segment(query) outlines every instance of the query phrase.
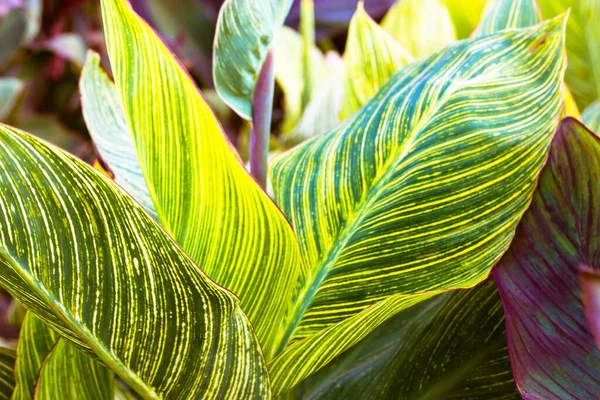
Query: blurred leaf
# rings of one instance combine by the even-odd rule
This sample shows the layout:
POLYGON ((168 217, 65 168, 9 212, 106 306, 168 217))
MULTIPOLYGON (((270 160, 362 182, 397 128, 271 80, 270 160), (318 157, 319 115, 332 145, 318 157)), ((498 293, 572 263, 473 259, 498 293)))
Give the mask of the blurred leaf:
POLYGON ((307 269, 294 296, 294 323, 280 326, 285 333, 281 353, 269 366, 274 393, 287 390, 353 345, 394 314, 440 291, 471 287, 485 279, 511 242, 518 222, 528 206, 556 124, 561 105, 560 90, 564 69, 564 16, 534 27, 502 32, 456 43, 422 61, 409 64, 391 78, 365 107, 343 124, 279 156, 272 164, 272 180, 277 202, 295 229, 307 269))
POLYGON ((451 17, 447 7, 441 0, 400 0, 392 7, 383 19, 381 26, 391 34, 412 56, 418 59, 430 54, 455 40, 456 35, 451 17))
POLYGON ((582 120, 585 125, 592 131, 599 135, 600 135, 600 100, 596 100, 596 101, 589 105, 584 111, 582 115, 582 120))
POLYGON ((591 331, 587 327, 578 272, 581 265, 600 266, 600 209, 594 205, 600 204, 600 140, 577 121, 567 117, 561 124, 552 142, 549 158, 540 176, 538 186, 529 209, 524 215, 510 248, 493 271, 503 302, 507 321, 507 335, 513 373, 520 392, 525 399, 596 399, 600 391, 600 350, 595 348, 591 331))
POLYGON ((4 347, 0 347, 0 399, 11 399, 13 392, 15 384, 13 372, 16 356, 15 350, 4 347))
POLYGON ((564 112, 565 116, 571 116, 577 119, 581 119, 581 115, 579 109, 575 100, 570 90, 565 83, 563 86, 563 99, 565 107, 564 112))
POLYGON ((100 57, 97 53, 89 51, 81 77, 80 86, 82 109, 86 123, 97 150, 109 169, 116 183, 141 204, 154 219, 158 220, 155 208, 139 164, 133 141, 132 134, 126 121, 125 114, 119 93, 114 84, 100 67, 100 57))
POLYGON ((215 36, 213 58, 213 72, 216 90, 223 99, 238 115, 247 120, 252 120, 252 105, 254 92, 260 72, 268 52, 271 48, 275 35, 283 24, 293 0, 261 0, 260 4, 252 0, 227 0, 223 5, 219 14, 215 36))
POLYGON ((0 19, 7 15, 12 9, 17 8, 21 8, 25 5, 24 4, 23 0, 3 0, 0 4, 0 19))
POLYGON ((283 396, 296 399, 433 399, 437 400, 450 399, 472 400, 481 399, 519 399, 508 356, 502 303, 494 282, 489 280, 471 289, 446 292, 401 312, 383 324, 355 346, 335 359, 327 366, 298 385, 283 396))
POLYGON ((10 59, 21 46, 27 35, 27 19, 25 11, 19 8, 11 10, 0 22, 0 67, 10 59))
POLYGON ((580 109, 584 109, 592 102, 600 97, 600 22, 600 1, 596 0, 538 0, 544 17, 549 18, 564 12, 570 8, 571 12, 567 24, 566 44, 568 56, 568 65, 565 79, 580 109))
POLYGON ((580 270, 580 278, 582 285, 582 297, 588 323, 592 333, 595 339, 596 347, 600 349, 600 271, 585 267, 580 270))
POLYGON ((50 39, 44 41, 37 44, 38 48, 46 49, 67 60, 70 61, 79 68, 83 67, 85 60, 87 48, 83 39, 80 35, 73 33, 65 33, 54 36, 50 39))
POLYGON ((87 160, 90 152, 89 144, 74 132, 65 127, 55 115, 51 114, 37 114, 23 117, 18 120, 16 124, 18 128, 31 133, 44 140, 56 145, 65 150, 77 156, 82 159, 87 160))
POLYGON ((344 78, 344 101, 341 116, 342 121, 353 114, 370 100, 380 88, 396 71, 414 60, 410 53, 388 33, 371 19, 363 8, 363 3, 359 2, 358 8, 350 24, 344 59, 346 66, 344 78))
POLYGON ((447 7, 452 18, 458 39, 463 39, 469 37, 479 23, 485 6, 488 0, 443 0, 443 2, 447 7))
POLYGON ((314 63, 312 60, 315 44, 315 17, 313 0, 301 0, 301 19, 300 30, 303 42, 302 51, 302 67, 303 73, 302 80, 303 84, 302 97, 302 108, 304 109, 311 99, 314 91, 313 85, 316 79, 312 77, 316 72, 313 67, 314 63))
POLYGON ((0 121, 4 120, 12 111, 18 99, 22 93, 24 87, 23 82, 18 79, 14 78, 0 78, 0 121))
POLYGON ((267 372, 256 340, 236 297, 211 281, 199 268, 145 211, 111 181, 88 165, 32 136, 5 126, 0 126, 0 211, 1 243, 0 282, 6 290, 59 334, 87 352, 92 353, 144 398, 179 397, 218 392, 235 397, 251 397, 269 394, 267 372))

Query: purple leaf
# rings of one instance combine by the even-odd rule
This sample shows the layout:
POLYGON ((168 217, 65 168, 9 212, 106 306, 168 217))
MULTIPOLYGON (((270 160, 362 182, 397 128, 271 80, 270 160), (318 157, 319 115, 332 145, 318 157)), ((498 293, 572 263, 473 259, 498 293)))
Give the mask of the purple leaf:
POLYGON ((583 267, 580 272, 580 277, 582 285, 583 297, 583 301, 589 325, 595 337, 596 346, 600 349, 600 271, 587 267, 583 267))
POLYGON ((534 195, 530 209, 524 215, 510 249, 493 271, 502 298, 505 311, 508 345, 514 377, 522 396, 526 399, 596 399, 600 391, 600 352, 596 347, 585 316, 578 273, 580 264, 598 268, 600 264, 600 139, 573 118, 566 118, 561 124, 551 146, 550 156, 540 176, 539 185, 534 195))

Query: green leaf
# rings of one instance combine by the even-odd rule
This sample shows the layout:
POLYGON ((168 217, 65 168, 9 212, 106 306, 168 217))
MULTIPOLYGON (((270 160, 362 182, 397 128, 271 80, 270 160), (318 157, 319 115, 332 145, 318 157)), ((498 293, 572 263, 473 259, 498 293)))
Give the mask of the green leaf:
POLYGON ((568 20, 566 34, 566 44, 568 59, 568 64, 565 79, 580 109, 584 109, 592 102, 600 97, 600 23, 600 3, 596 0, 538 0, 543 16, 549 18, 564 12, 570 8, 571 12, 568 20))
POLYGON ((8 77, 10 78, 0 78, 0 120, 3 120, 10 114, 23 90, 24 87, 23 82, 18 79, 8 77))
POLYGON ((371 99, 379 89, 396 71, 414 60, 410 53, 365 13, 363 2, 361 0, 350 23, 344 59, 346 66, 344 80, 345 92, 341 118, 344 119, 353 114, 371 99))
MULTIPOLYGON (((294 288, 303 269, 296 240, 290 225, 277 207, 247 172, 212 112, 189 76, 156 35, 131 9, 124 0, 103 0, 102 5, 108 49, 117 88, 120 94, 140 165, 161 225, 168 231, 198 265, 214 280, 240 297, 242 308, 251 321, 268 360, 283 333, 276 321, 286 322, 291 317, 289 307, 294 288)), ((224 7, 231 7, 239 2, 230 2, 224 7)))
POLYGON ((600 134, 600 100, 598 100, 588 106, 584 111, 582 115, 582 121, 589 129, 597 134, 600 134))
POLYGON ((16 355, 14 350, 4 347, 0 347, 0 399, 10 399, 14 389, 15 384, 13 372, 15 361, 16 355))
POLYGON ((29 135, 5 126, 0 126, 0 285, 57 332, 87 352, 92 352, 143 398, 195 396, 201 393, 214 396, 251 397, 268 394, 268 382, 262 357, 248 321, 240 309, 237 298, 211 281, 181 249, 148 215, 143 209, 106 177, 75 158, 29 135))
POLYGON ((64 339, 58 339, 42 364, 35 388, 35 399, 79 399, 110 400, 114 399, 114 375, 111 371, 77 349, 74 345, 70 344, 64 339))
POLYGON ((18 355, 15 365, 15 371, 16 383, 13 396, 13 400, 24 400, 33 398, 34 391, 38 376, 44 360, 54 346, 58 338, 55 332, 47 326, 37 317, 32 312, 27 312, 23 321, 17 347, 18 355))
POLYGON ((227 104, 243 118, 248 120, 252 120, 252 100, 258 76, 268 52, 272 46, 275 34, 282 25, 292 4, 292 0, 226 0, 221 8, 218 19, 214 43, 213 62, 213 72, 216 90, 227 104))
POLYGON ((144 207, 154 219, 158 218, 138 161, 131 132, 127 124, 121 99, 117 89, 114 84, 100 67, 100 55, 90 50, 87 55, 80 81, 80 89, 83 115, 91 137, 102 159, 109 168, 116 182, 144 207))
POLYGON ((542 20, 537 0, 493 0, 486 8, 482 20, 473 33, 474 36, 480 36, 505 29, 514 28, 522 28, 534 25, 540 23, 542 20))
POLYGON ((394 4, 382 21, 382 27, 386 30, 415 58, 422 58, 440 49, 457 38, 451 17, 447 7, 441 0, 402 0, 394 4))
POLYGON ((471 289, 444 293, 401 312, 370 333, 363 341, 337 358, 320 371, 306 379, 285 395, 290 398, 335 399, 520 399, 513 379, 507 350, 502 303, 492 279, 471 289))
MULTIPOLYGON (((563 37, 565 17, 561 17, 531 28, 511 30, 457 43, 399 71, 357 115, 340 126, 281 155, 272 164, 272 181, 277 201, 294 226, 309 273, 295 293, 294 322, 286 326, 283 345, 291 344, 270 366, 275 393, 285 390, 318 368, 318 363, 292 365, 298 346, 312 347, 327 340, 327 352, 310 357, 332 357, 345 347, 346 340, 335 328, 353 319, 368 319, 367 315, 380 312, 380 307, 393 309, 396 296, 471 287, 487 277, 492 267, 509 245, 520 217, 528 205, 556 125, 561 103, 560 87, 564 70, 563 37)), ((358 328, 365 336, 386 318, 380 318, 358 328)))
POLYGON ((485 6, 488 0, 471 0, 467 1, 461 0, 443 0, 452 18, 458 39, 463 39, 469 37, 480 21, 485 6))

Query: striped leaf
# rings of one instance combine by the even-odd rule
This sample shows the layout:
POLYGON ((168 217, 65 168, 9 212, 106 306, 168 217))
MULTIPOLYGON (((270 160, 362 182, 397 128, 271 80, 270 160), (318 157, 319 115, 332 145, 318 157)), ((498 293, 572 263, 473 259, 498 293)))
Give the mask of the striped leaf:
POLYGON ((114 374, 107 368, 83 353, 65 339, 58 339, 45 359, 40 369, 35 389, 35 399, 76 399, 113 400, 115 395, 114 384, 114 374))
POLYGON ((157 215, 140 167, 135 150, 132 134, 127 124, 121 100, 114 84, 100 66, 100 55, 90 50, 87 55, 80 81, 80 88, 82 109, 86 124, 96 148, 115 181, 146 209, 153 218, 157 220, 157 215))
POLYGON ((140 165, 160 222, 198 265, 214 280, 240 297, 242 308, 251 320, 267 358, 271 356, 282 332, 275 320, 285 324, 290 317, 289 304, 302 269, 297 241, 289 224, 276 206, 247 172, 234 149, 228 141, 217 120, 191 79, 154 32, 135 14, 124 0, 103 0, 102 5, 109 54, 117 88, 120 94, 140 165))
POLYGON ((542 19, 537 0, 493 0, 486 8, 481 22, 473 33, 474 36, 480 36, 505 29, 512 28, 521 28, 531 26, 539 23, 542 19))
POLYGON ((490 280, 469 290, 446 292, 398 314, 380 326, 357 345, 334 360, 329 365, 307 379, 285 394, 286 397, 298 399, 464 399, 515 399, 519 398, 512 374, 507 349, 502 304, 494 282, 490 280))
POLYGON ((566 44, 568 56, 568 66, 565 79, 580 109, 584 109, 592 102, 600 97, 600 23, 600 2, 596 0, 538 0, 544 18, 550 18, 571 9, 571 11, 567 25, 566 44))
POLYGON ((5 399, 7 400, 11 398, 15 385, 14 377, 13 372, 15 361, 16 355, 14 350, 4 347, 0 347, 0 399, 5 399))
POLYGON ((597 134, 600 134, 600 100, 598 100, 588 106, 584 111, 582 115, 582 121, 589 129, 597 134))
POLYGON ((588 323, 595 340, 596 347, 600 349, 600 271, 592 269, 588 267, 582 267, 580 273, 580 278, 582 285, 582 291, 583 301, 588 323))
POLYGON ((415 58, 421 58, 434 52, 456 39, 455 29, 448 9, 442 0, 403 0, 397 2, 387 13, 382 22, 382 27, 386 30, 415 58))
MULTIPOLYGON (((399 71, 357 115, 340 126, 284 154, 273 162, 272 181, 277 201, 295 228, 305 262, 310 268, 295 295, 293 323, 286 326, 283 346, 291 344, 270 366, 275 393, 294 385, 298 376, 314 372, 315 363, 298 366, 298 370, 289 367, 298 346, 311 346, 303 343, 329 341, 326 358, 346 348, 346 338, 335 328, 355 319, 368 320, 382 308, 394 309, 396 300, 405 301, 401 295, 471 287, 487 277, 492 266, 508 247, 519 219, 530 201, 560 110, 560 87, 564 70, 563 39, 564 17, 531 28, 505 31, 455 44, 399 71)), ((361 333, 367 334, 385 319, 373 317, 369 324, 360 326, 361 333)))
POLYGON ((344 80, 345 92, 341 118, 344 119, 353 114, 371 99, 379 89, 396 71, 414 60, 410 53, 388 33, 369 17, 364 8, 363 3, 359 2, 357 9, 350 23, 344 59, 346 66, 344 80))
POLYGON ((510 249, 493 272, 503 301, 507 322, 507 335, 513 373, 521 395, 526 399, 596 399, 600 393, 600 350, 595 347, 591 331, 587 325, 582 299, 578 272, 581 265, 598 267, 600 263, 600 189, 600 140, 576 120, 567 117, 562 123, 552 143, 549 159, 540 177, 530 208, 524 216, 510 249))
POLYGON ((195 396, 201 393, 206 397, 251 397, 268 394, 268 382, 262 357, 248 321, 240 309, 237 298, 211 281, 143 209, 106 177, 81 161, 29 135, 5 126, 0 126, 0 277, 0 284, 26 307, 57 332, 87 352, 92 352, 143 398, 195 396))
POLYGON ((213 75, 217 92, 230 107, 243 118, 252 120, 252 105, 254 92, 260 71, 274 40, 275 33, 282 26, 292 4, 292 0, 226 0, 221 9, 219 14, 215 36, 213 58, 213 75))

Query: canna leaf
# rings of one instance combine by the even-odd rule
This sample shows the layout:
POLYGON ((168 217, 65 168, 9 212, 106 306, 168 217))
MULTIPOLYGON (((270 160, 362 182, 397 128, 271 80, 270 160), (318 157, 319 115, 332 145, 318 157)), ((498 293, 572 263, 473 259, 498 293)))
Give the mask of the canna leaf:
POLYGON ((24 133, 2 125, 0 131, 0 283, 9 293, 54 330, 87 352, 92 352, 143 398, 195 396, 201 393, 206 397, 251 397, 268 395, 268 380, 259 348, 246 317, 240 309, 237 298, 211 281, 143 209, 106 177, 81 161, 24 133))
MULTIPOLYGON (((123 0, 102 0, 108 49, 116 84, 120 94, 140 165, 160 222, 198 265, 214 280, 240 297, 242 308, 251 321, 268 360, 271 356, 274 344, 282 333, 276 321, 286 322, 290 318, 288 306, 300 273, 303 269, 294 233, 282 213, 247 172, 210 109, 185 71, 155 34, 131 9, 123 0)), ((232 2, 224 7, 234 7, 232 2)))
POLYGON ((457 38, 450 14, 444 3, 440 0, 403 0, 395 3, 386 15, 382 21, 382 27, 386 30, 415 58, 422 58, 440 49, 457 38))
POLYGON ((410 53, 382 28, 373 21, 365 11, 362 0, 358 5, 356 12, 350 23, 344 59, 346 66, 344 80, 345 92, 341 118, 344 119, 353 114, 371 99, 379 89, 396 71, 414 60, 410 53))
POLYGON ((493 271, 504 305, 509 350, 514 376, 521 395, 526 399, 595 399, 600 392, 600 350, 595 348, 591 332, 587 325, 582 301, 578 270, 581 265, 600 266, 600 217, 598 208, 594 206, 600 201, 600 140, 574 119, 566 118, 562 123, 552 143, 549 159, 540 177, 538 186, 529 209, 525 214, 510 249, 493 271))
POLYGON ((252 107, 253 97, 260 70, 273 43, 275 34, 282 25, 291 7, 292 0, 226 0, 220 11, 217 23, 214 43, 213 62, 213 72, 216 90, 226 103, 245 120, 252 120, 252 107))
POLYGON ((596 0, 538 0, 540 7, 545 18, 549 18, 564 12, 568 9, 572 10, 567 24, 566 45, 568 56, 568 65, 565 79, 580 109, 584 109, 592 102, 600 97, 600 23, 600 3, 596 0))
POLYGON ((64 339, 58 339, 42 364, 36 384, 35 399, 82 399, 113 400, 115 395, 114 380, 113 373, 98 362, 87 356, 64 339))
POLYGON ((488 0, 472 0, 468 1, 460 0, 443 0, 452 18, 458 39, 463 39, 469 37, 480 22, 484 8, 488 0))
POLYGON ((481 22, 473 33, 474 36, 480 36, 505 29, 512 28, 521 28, 531 26, 537 24, 542 21, 541 13, 536 0, 493 0, 486 8, 481 22))
POLYGON ((14 389, 15 384, 14 379, 13 370, 15 362, 16 355, 14 350, 4 347, 0 347, 0 399, 10 399, 14 389))
POLYGON ((91 137, 100 155, 114 177, 115 182, 128 192, 133 198, 139 202, 154 219, 158 218, 136 155, 131 131, 128 127, 119 93, 114 84, 100 67, 100 55, 90 50, 87 55, 80 81, 80 89, 83 114, 91 137))
POLYGON ((600 273, 596 270, 592 269, 588 267, 584 267, 580 272, 580 277, 582 284, 582 290, 583 302, 589 326, 595 339, 596 347, 600 349, 600 273))
MULTIPOLYGON (((395 296, 471 287, 485 279, 512 239, 516 226, 530 199, 559 115, 564 58, 562 50, 564 21, 564 17, 531 28, 505 31, 455 44, 399 71, 357 115, 340 126, 282 155, 272 163, 272 181, 277 201, 295 228, 305 262, 311 268, 295 295, 293 323, 286 326, 283 346, 291 344, 270 366, 275 393, 281 392, 316 370, 317 363, 290 366, 296 356, 293 348, 329 340, 326 358, 345 349, 345 336, 335 336, 336 326, 353 318, 366 319, 381 307, 394 308, 395 296)), ((361 334, 366 335, 386 318, 361 326, 361 334)))
POLYGON ((285 395, 290 398, 315 399, 473 399, 515 399, 519 397, 512 375, 507 349, 502 304, 494 282, 489 280, 471 289, 444 293, 401 312, 370 333, 363 341, 337 358, 326 367, 302 382, 285 395))
POLYGON ((597 134, 600 132, 600 100, 597 100, 586 108, 582 115, 582 121, 589 129, 597 134))

